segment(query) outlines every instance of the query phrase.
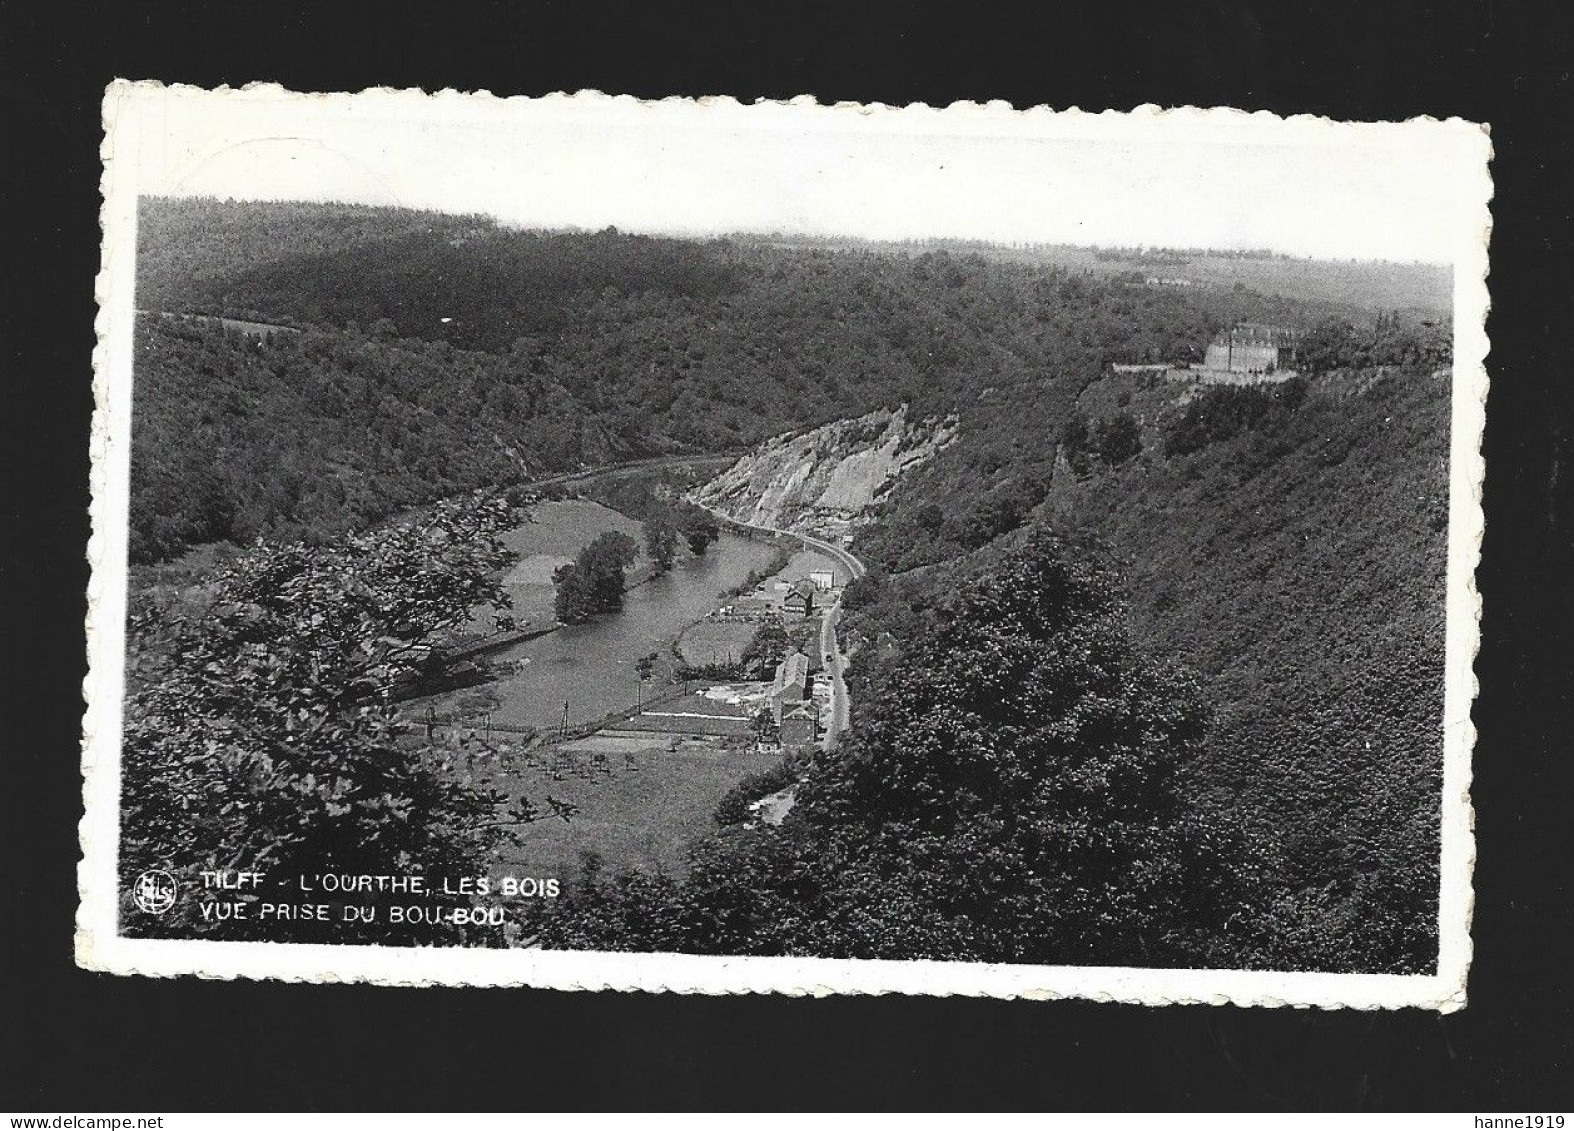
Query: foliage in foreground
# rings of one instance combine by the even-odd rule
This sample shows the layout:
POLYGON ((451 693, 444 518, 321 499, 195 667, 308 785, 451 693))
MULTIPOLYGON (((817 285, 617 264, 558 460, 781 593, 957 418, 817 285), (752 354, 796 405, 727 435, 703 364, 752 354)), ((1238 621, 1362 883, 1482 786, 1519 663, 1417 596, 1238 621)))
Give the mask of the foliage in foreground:
MULTIPOLYGON (((122 903, 127 932, 247 938, 259 932, 255 906, 248 922, 213 923, 199 912, 202 870, 260 871, 291 885, 297 876, 330 872, 438 876, 478 874, 511 829, 543 815, 526 801, 505 812, 501 795, 468 787, 443 770, 444 751, 417 743, 393 706, 393 692, 435 662, 433 647, 464 626, 476 606, 507 607, 508 597, 494 579, 512 557, 497 536, 519 519, 503 500, 477 498, 437 506, 426 517, 321 548, 293 545, 260 547, 217 575, 199 602, 136 610, 129 620, 130 661, 122 758, 121 891, 145 869, 167 869, 187 896, 157 921, 122 903)), ((355 941, 359 931, 343 923, 282 922, 261 924, 261 937, 300 941, 355 941)), ((374 936, 384 942, 457 941, 458 928, 426 925, 374 936)), ((287 887, 270 898, 301 900, 301 891, 287 887)))
POLYGON ((1206 964, 1229 949, 1252 869, 1233 847, 1227 821, 1186 804, 1186 776, 1205 726, 1194 686, 1147 663, 1130 644, 1111 577, 1075 562, 1059 539, 1040 531, 1029 544, 969 586, 930 634, 887 672, 851 734, 828 762, 811 770, 784 825, 723 835, 698 847, 687 878, 595 872, 544 918, 539 941, 548 947, 1032 962, 1206 964))

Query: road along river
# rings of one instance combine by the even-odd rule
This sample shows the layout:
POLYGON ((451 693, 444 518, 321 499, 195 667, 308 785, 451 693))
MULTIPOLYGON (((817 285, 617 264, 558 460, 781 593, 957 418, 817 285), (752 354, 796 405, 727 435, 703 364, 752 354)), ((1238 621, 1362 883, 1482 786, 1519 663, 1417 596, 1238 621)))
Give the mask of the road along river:
MULTIPOLYGON (((822 665, 832 682, 832 713, 821 744, 828 750, 833 747, 841 733, 850 725, 850 702, 844 680, 845 657, 841 653, 836 631, 841 613, 840 593, 834 602, 824 613, 821 626, 822 665)), ((723 522, 725 530, 730 526, 790 537, 799 541, 804 547, 824 554, 846 569, 854 580, 863 576, 867 569, 858 558, 842 548, 821 539, 791 531, 741 521, 702 503, 696 503, 723 522)))

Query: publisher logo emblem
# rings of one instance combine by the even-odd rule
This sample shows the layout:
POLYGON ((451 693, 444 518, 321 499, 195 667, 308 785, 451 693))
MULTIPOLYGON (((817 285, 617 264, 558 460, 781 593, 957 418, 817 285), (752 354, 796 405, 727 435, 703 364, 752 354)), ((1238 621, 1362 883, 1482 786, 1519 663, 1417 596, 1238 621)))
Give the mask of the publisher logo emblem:
POLYGON ((154 915, 164 914, 174 905, 178 892, 178 883, 168 871, 153 869, 142 873, 134 883, 133 898, 136 905, 143 912, 154 915))

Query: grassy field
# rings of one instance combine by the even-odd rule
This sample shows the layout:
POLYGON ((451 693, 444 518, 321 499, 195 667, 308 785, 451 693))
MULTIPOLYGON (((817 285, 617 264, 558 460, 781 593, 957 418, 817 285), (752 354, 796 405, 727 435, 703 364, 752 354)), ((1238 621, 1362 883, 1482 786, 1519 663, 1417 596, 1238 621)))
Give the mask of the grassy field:
POLYGON ((760 626, 749 622, 707 621, 700 621, 685 631, 679 641, 678 649, 683 661, 695 665, 730 662, 739 659, 760 626))
POLYGON ((678 740, 676 751, 669 737, 597 736, 567 745, 566 752, 585 770, 596 753, 605 756, 605 772, 565 773, 555 781, 548 752, 546 768, 516 766, 499 773, 484 773, 482 780, 515 798, 522 795, 541 805, 547 795, 578 805, 581 811, 568 822, 555 819, 538 822, 524 829, 524 846, 505 849, 498 870, 571 881, 578 877, 581 852, 595 851, 610 868, 633 867, 678 871, 686 865, 685 851, 689 841, 717 830, 711 816, 722 796, 744 776, 767 769, 779 757, 729 747, 721 740, 678 740))

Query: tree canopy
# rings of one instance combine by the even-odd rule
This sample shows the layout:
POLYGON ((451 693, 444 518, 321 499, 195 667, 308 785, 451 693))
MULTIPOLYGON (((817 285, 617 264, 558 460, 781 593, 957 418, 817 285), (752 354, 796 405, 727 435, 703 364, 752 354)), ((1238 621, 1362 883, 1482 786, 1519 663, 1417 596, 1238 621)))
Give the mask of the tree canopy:
POLYGON ((601 534, 581 551, 574 562, 559 567, 552 576, 556 585, 555 614, 565 624, 580 623, 596 613, 614 612, 621 608, 626 581, 625 572, 637 559, 637 546, 629 536, 620 532, 610 531, 601 534))

